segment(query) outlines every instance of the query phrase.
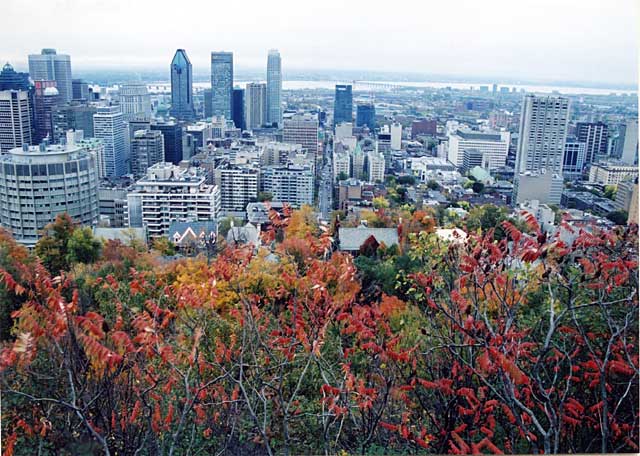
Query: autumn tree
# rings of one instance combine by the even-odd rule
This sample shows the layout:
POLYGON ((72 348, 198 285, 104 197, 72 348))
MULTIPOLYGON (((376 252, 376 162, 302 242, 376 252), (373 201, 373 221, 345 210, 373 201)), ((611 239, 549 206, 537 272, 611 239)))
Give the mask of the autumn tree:
POLYGON ((58 273, 59 271, 68 270, 69 266, 68 257, 68 242, 75 229, 74 222, 68 214, 64 213, 58 215, 54 221, 46 225, 43 231, 42 236, 35 245, 35 252, 49 271, 53 273, 58 273))

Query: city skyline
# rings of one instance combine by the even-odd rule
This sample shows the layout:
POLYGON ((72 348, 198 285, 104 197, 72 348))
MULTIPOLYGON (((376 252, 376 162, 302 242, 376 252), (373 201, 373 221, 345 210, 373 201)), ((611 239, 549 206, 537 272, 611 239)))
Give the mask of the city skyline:
MULTIPOLYGON (((442 5, 430 5, 426 15, 415 14, 416 2, 404 1, 392 9, 367 11, 367 21, 356 21, 362 11, 354 5, 346 8, 334 19, 338 4, 332 0, 319 5, 304 6, 282 1, 276 7, 257 4, 244 15, 225 14, 226 5, 216 5, 225 20, 218 23, 215 37, 210 37, 205 23, 194 23, 187 35, 173 26, 185 12, 171 9, 171 21, 164 10, 150 8, 150 20, 128 28, 136 10, 147 13, 150 7, 146 1, 126 5, 130 14, 119 16, 118 11, 126 6, 124 2, 113 2, 108 9, 91 0, 80 5, 77 0, 66 0, 66 12, 47 4, 33 12, 35 24, 57 17, 56 23, 73 25, 73 32, 66 32, 64 27, 57 33, 55 43, 45 43, 12 20, 0 32, 0 40, 16 43, 0 57, 22 70, 28 56, 50 45, 71 56, 74 68, 161 68, 177 46, 188 50, 196 72, 205 68, 211 51, 225 49, 235 53, 237 68, 262 68, 268 48, 277 48, 286 58, 286 67, 290 69, 346 70, 359 68, 373 71, 442 74, 454 76, 469 75, 491 78, 549 79, 629 84, 637 82, 637 12, 631 0, 616 2, 617 8, 602 8, 600 2, 566 2, 557 6, 548 1, 523 3, 517 9, 502 0, 480 5, 464 0, 459 0, 442 5), (93 32, 91 19, 94 15, 104 24, 117 17, 122 26, 102 32, 100 41, 76 39, 93 32), (285 25, 277 14, 286 10, 287 27, 269 27, 274 23, 285 25), (385 30, 377 39, 375 47, 370 45, 371 34, 376 30, 385 30), (141 52, 121 54, 125 42, 141 52), (74 10, 83 11, 88 20, 79 21, 74 10), (166 20, 169 26, 168 33, 156 25, 166 20), (248 33, 238 35, 239 26, 248 33), (325 19, 333 18, 328 28, 325 19), (317 34, 323 37, 318 45, 317 34), (554 15, 547 14, 552 6, 554 15)), ((3 8, 10 18, 21 11, 18 0, 8 0, 3 8)), ((203 4, 201 12, 204 16, 213 5, 203 4)))

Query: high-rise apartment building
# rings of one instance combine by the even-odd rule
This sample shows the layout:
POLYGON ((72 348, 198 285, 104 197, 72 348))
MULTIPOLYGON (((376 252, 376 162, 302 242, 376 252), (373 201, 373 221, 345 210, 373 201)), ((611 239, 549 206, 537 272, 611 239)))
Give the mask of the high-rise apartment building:
POLYGON ((375 106, 372 104, 358 104, 356 108, 356 127, 368 126, 369 130, 374 131, 376 123, 375 114, 375 106))
POLYGON ((173 121, 169 121, 165 122, 157 122, 150 125, 150 129, 159 131, 163 134, 164 150, 164 160, 175 165, 179 164, 183 159, 183 129, 181 125, 173 121))
POLYGON ((78 223, 85 225, 95 225, 98 220, 98 180, 95 156, 77 145, 49 145, 25 146, 13 149, 0 156, 0 224, 8 230, 18 242, 31 246, 35 245, 39 237, 39 232, 59 214, 65 212, 78 223))
POLYGON ((233 120, 235 127, 244 130, 246 129, 245 110, 245 89, 239 88, 233 88, 233 120))
POLYGON ((594 123, 578 122, 576 126, 576 138, 578 142, 585 143, 586 147, 585 164, 593 163, 599 157, 603 157, 607 155, 608 145, 608 128, 607 124, 600 122, 594 123))
POLYGON ((274 201, 278 201, 290 204, 293 208, 298 208, 303 205, 312 205, 314 200, 314 169, 310 166, 290 164, 286 166, 281 166, 267 167, 261 170, 260 181, 260 186, 261 190, 272 194, 274 201))
POLYGON ((233 102, 233 52, 211 52, 211 75, 212 97, 212 116, 223 116, 227 119, 233 119, 233 114, 232 110, 233 102))
POLYGON ((131 82, 122 85, 119 90, 119 95, 120 105, 125 121, 130 121, 136 119, 149 119, 151 116, 151 102, 149 93, 146 84, 139 82, 131 82))
POLYGON ((127 173, 126 126, 123 115, 118 106, 107 106, 105 107, 99 107, 93 116, 94 124, 94 136, 103 141, 104 147, 103 163, 102 165, 106 177, 119 177, 127 173))
POLYGON ((220 190, 221 198, 221 210, 223 215, 241 215, 246 211, 246 207, 248 203, 256 201, 258 192, 258 178, 259 172, 257 168, 249 167, 222 167, 214 169, 214 182, 220 190))
POLYGON ((334 126, 339 123, 344 122, 353 122, 353 110, 352 85, 335 85, 334 111, 333 122, 334 126))
POLYGON ((181 120, 191 120, 195 118, 195 113, 193 99, 192 74, 192 65, 184 49, 178 49, 175 54, 171 63, 171 115, 181 120))
POLYGON ((73 98, 71 64, 69 55, 57 54, 55 49, 43 49, 41 54, 32 54, 28 56, 29 66, 29 73, 32 80, 52 80, 56 81, 56 86, 59 92, 62 102, 70 102, 73 98))
POLYGON ((370 151, 367 156, 368 181, 372 183, 380 182, 384 182, 385 168, 385 159, 382 154, 378 152, 370 151))
POLYGON ((402 125, 394 121, 390 127, 391 137, 391 149, 397 151, 401 150, 402 136, 402 125))
POLYGON ((245 96, 245 113, 246 129, 249 130, 262 127, 266 123, 267 107, 267 85, 263 83, 249 83, 246 85, 245 96))
POLYGON ((333 178, 334 182, 341 177, 343 178, 349 178, 351 175, 351 157, 349 153, 345 152, 341 152, 337 153, 334 153, 333 160, 333 178))
POLYGON ((266 124, 280 126, 282 123, 282 108, 281 104, 282 80, 281 57, 278 50, 273 49, 269 50, 267 64, 267 113, 266 124))
POLYGON ((318 135, 319 125, 317 116, 310 114, 295 114, 289 118, 285 118, 283 122, 283 142, 293 144, 298 144, 302 145, 304 151, 317 154, 318 150, 318 135))
POLYGON ((21 90, 2 90, 0 93, 0 152, 5 152, 17 147, 21 147, 25 144, 30 145, 32 142, 32 130, 29 92, 21 90))
POLYGON ((134 132, 131 142, 131 172, 135 178, 139 178, 145 175, 148 168, 158 163, 164 162, 164 141, 162 133, 156 130, 139 130, 134 132))
POLYGON ((559 204, 563 188, 562 167, 569 117, 569 98, 559 97, 526 95, 523 101, 520 121, 519 136, 516 154, 513 203, 518 204, 530 200, 537 200, 543 204, 559 204))
POLYGON ((148 169, 146 176, 136 182, 134 190, 127 195, 127 204, 129 227, 146 227, 150 238, 166 236, 172 221, 201 221, 216 220, 220 211, 220 192, 217 186, 206 184, 204 172, 196 168, 183 169, 170 163, 158 163, 148 169))

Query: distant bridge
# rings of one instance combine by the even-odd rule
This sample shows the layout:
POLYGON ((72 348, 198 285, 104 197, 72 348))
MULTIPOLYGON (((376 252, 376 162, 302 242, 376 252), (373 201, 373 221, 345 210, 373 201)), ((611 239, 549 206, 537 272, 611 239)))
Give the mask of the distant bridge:
POLYGON ((384 82, 363 81, 353 80, 348 81, 336 81, 336 84, 348 84, 354 86, 354 88, 369 90, 371 91, 376 90, 383 90, 394 91, 399 89, 403 87, 403 86, 396 84, 384 82))

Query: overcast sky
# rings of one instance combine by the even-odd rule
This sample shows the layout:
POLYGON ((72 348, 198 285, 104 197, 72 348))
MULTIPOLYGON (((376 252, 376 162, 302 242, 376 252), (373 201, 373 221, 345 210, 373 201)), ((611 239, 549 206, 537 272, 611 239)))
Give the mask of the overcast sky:
POLYGON ((266 65, 267 49, 279 48, 283 59, 283 69, 321 69, 372 70, 470 76, 583 81, 606 83, 638 83, 638 9, 636 0, 385 0, 263 0, 257 1, 199 0, 0 0, 0 59, 25 69, 28 53, 39 53, 42 47, 52 47, 71 55, 73 69, 135 67, 161 68, 168 65, 176 48, 185 48, 195 68, 207 69, 211 50, 229 50, 234 52, 235 66, 255 68, 266 65))

